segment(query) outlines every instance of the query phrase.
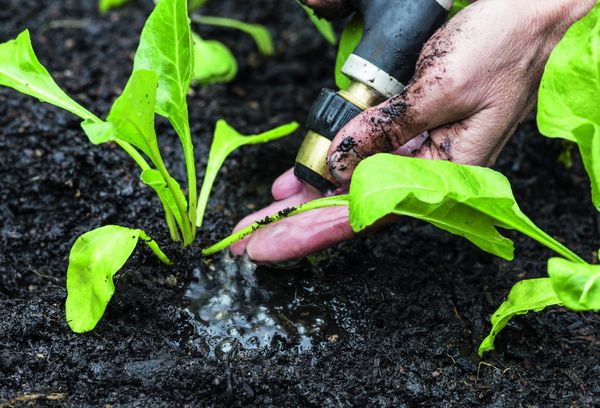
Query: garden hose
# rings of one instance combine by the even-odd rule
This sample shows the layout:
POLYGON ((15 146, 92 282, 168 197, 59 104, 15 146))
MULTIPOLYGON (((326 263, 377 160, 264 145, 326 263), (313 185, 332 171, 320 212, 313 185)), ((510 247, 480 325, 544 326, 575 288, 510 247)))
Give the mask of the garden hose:
POLYGON ((326 88, 322 90, 310 109, 306 125, 308 131, 296 157, 294 173, 299 179, 323 193, 331 192, 338 187, 337 182, 329 174, 327 167, 327 158, 330 145, 337 133, 351 120, 363 111, 401 92, 412 76, 418 56, 423 45, 444 22, 453 0, 352 0, 351 2, 358 13, 362 14, 364 25, 364 35, 355 50, 348 58, 342 68, 342 73, 352 79, 352 83, 347 89, 336 92, 326 88))

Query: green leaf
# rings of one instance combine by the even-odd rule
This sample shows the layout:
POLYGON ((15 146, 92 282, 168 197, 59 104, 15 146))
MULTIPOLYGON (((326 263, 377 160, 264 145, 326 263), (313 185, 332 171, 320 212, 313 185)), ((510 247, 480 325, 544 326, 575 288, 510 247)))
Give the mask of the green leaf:
POLYGON ((550 56, 540 85, 537 120, 540 132, 548 137, 557 137, 577 142, 586 169, 591 179, 594 205, 600 211, 600 160, 596 157, 599 153, 600 139, 600 109, 598 109, 598 95, 600 95, 600 2, 592 10, 588 15, 574 24, 555 48, 550 56))
POLYGON ((134 71, 141 70, 154 71, 158 78, 158 83, 155 112, 169 119, 180 138, 185 152, 193 154, 192 149, 188 118, 187 97, 192 77, 193 67, 192 40, 187 11, 187 0, 160 0, 146 22, 140 38, 140 43, 137 50, 134 62, 134 71))
POLYGON ((113 124, 119 138, 128 142, 141 150, 156 163, 160 156, 154 123, 154 113, 158 80, 155 72, 146 70, 136 70, 132 74, 122 94, 114 103, 108 116, 107 121, 113 124))
POLYGON ((127 3, 130 0, 100 0, 99 3, 99 10, 102 12, 106 12, 113 8, 119 7, 127 3))
POLYGON ((133 252, 140 238, 148 244, 162 262, 170 264, 169 260, 153 241, 141 230, 112 225, 107 225, 84 234, 77 239, 71 250, 67 275, 66 319, 70 327, 74 332, 81 333, 92 330, 100 320, 115 290, 113 279, 114 275, 121 269, 133 252))
POLYGON ((195 15, 191 17, 195 23, 217 26, 235 29, 242 31, 251 36, 255 42, 260 53, 265 56, 269 56, 274 54, 274 45, 270 34, 267 28, 260 24, 252 24, 229 18, 221 17, 199 15, 195 15))
POLYGON ((97 117, 73 100, 58 86, 44 67, 37 58, 31 44, 29 32, 25 29, 16 39, 0 44, 0 85, 15 89, 15 90, 66 110, 85 120, 98 121, 97 117))
POLYGON ((105 143, 109 141, 113 141, 117 140, 116 130, 112 123, 104 122, 97 122, 89 120, 85 120, 85 121, 81 123, 81 127, 91 143, 97 145, 105 143))
POLYGON ((531 311, 538 312, 549 306, 560 304, 560 301, 552 288, 552 284, 549 278, 523 280, 514 285, 506 299, 493 315, 491 319, 492 327, 490 334, 483 340, 479 347, 478 353, 480 357, 486 352, 494 349, 494 341, 499 332, 504 328, 513 316, 526 314, 531 311))
POLYGON ((596 311, 600 310, 600 265, 594 265, 574 263, 561 258, 551 258, 548 263, 548 271, 552 284, 553 288, 561 302, 568 308, 577 311, 596 311))
MULTIPOLYGON (((165 180, 165 179, 159 171, 154 169, 148 169, 142 172, 141 177, 142 182, 151 187, 158 195, 162 203, 170 209, 175 217, 178 224, 180 225, 183 221, 174 197, 165 180)), ((186 199, 179 185, 175 179, 171 178, 171 180, 176 187, 175 191, 179 199, 184 202, 186 199)))
MULTIPOLYGON (((155 112, 168 119, 178 135, 184 152, 189 196, 188 219, 192 220, 196 213, 197 180, 193 145, 189 123, 187 97, 192 78, 193 68, 193 48, 191 31, 187 11, 187 0, 160 0, 149 17, 143 29, 134 62, 134 71, 143 69, 153 71, 158 75, 158 85, 156 99, 155 112)), ((184 237, 184 245, 189 245, 195 236, 195 224, 191 222, 189 234, 186 221, 185 228, 182 232, 184 237)))
POLYGON ((387 154, 379 154, 362 161, 354 172, 350 188, 350 223, 357 233, 389 214, 403 215, 421 219, 449 232, 464 237, 483 250, 509 260, 514 258, 513 243, 498 232, 496 227, 518 230, 565 257, 578 262, 583 262, 580 258, 540 229, 520 210, 516 202, 509 181, 501 174, 488 168, 460 165, 448 161, 419 159, 387 154))
POLYGON ((230 49, 219 41, 211 40, 203 40, 200 36, 193 34, 194 44, 194 68, 193 81, 202 84, 227 83, 231 81, 237 75, 238 65, 236 60, 230 49))
POLYGON ((345 27, 340 38, 339 46, 335 66, 335 81, 339 89, 343 90, 347 89, 351 82, 350 78, 349 78, 341 72, 342 67, 350 55, 357 47, 363 35, 364 25, 362 18, 357 12, 345 27))
POLYGON ((25 30, 16 39, 0 44, 0 85, 12 88, 20 92, 69 111, 84 120, 82 127, 92 143, 97 144, 112 140, 116 141, 143 169, 149 166, 135 149, 126 142, 117 139, 109 126, 101 124, 101 120, 69 97, 54 81, 45 68, 41 65, 36 56, 30 42, 29 32, 25 30))
POLYGON ((452 7, 448 15, 448 19, 450 19, 453 17, 460 11, 471 4, 472 3, 468 0, 454 0, 453 3, 452 7))
POLYGON ((308 7, 301 3, 297 0, 298 4, 303 8, 316 28, 327 41, 332 44, 336 44, 337 40, 332 24, 328 21, 319 17, 315 14, 314 10, 308 7))
POLYGON ((202 224, 204 215, 209 196, 216 177, 221 167, 227 156, 237 149, 243 146, 264 143, 276 140, 293 133, 299 126, 296 122, 289 123, 263 133, 256 135, 245 136, 238 132, 223 120, 219 120, 216 124, 213 141, 210 150, 208 162, 200 194, 198 200, 198 206, 196 224, 199 228, 202 224))

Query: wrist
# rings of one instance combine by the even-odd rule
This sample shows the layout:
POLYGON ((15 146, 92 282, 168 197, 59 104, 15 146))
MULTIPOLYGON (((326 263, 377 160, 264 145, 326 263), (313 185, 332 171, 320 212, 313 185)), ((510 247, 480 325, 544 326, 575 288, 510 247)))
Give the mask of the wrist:
POLYGON ((537 0, 530 3, 532 10, 532 23, 535 25, 536 21, 545 33, 558 35, 560 40, 569 27, 589 13, 596 3, 596 0, 537 0))

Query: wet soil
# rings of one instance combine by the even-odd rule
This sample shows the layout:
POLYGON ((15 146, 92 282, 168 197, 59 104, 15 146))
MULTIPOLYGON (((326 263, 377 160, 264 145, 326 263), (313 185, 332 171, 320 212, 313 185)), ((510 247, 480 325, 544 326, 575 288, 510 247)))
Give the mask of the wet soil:
MULTIPOLYGON (((497 340, 497 350, 480 362, 475 351, 489 329, 488 318, 517 279, 543 276, 549 252, 530 240, 508 231, 515 238, 517 261, 506 262, 482 253, 465 241, 409 219, 379 234, 344 244, 288 268, 257 267, 217 257, 203 261, 198 250, 226 234, 239 218, 269 201, 271 179, 291 165, 302 134, 272 144, 246 148, 227 161, 215 188, 198 244, 185 252, 165 244, 167 252, 177 261, 173 268, 164 267, 141 245, 117 279, 117 291, 96 331, 83 335, 72 334, 64 321, 65 279, 68 252, 77 235, 109 222, 144 229, 161 243, 169 242, 158 201, 138 180, 138 172, 131 160, 115 146, 90 146, 72 115, 0 88, 0 373, 0 403, 84 406, 248 406, 593 406, 600 399, 600 316, 590 313, 573 313, 558 307, 514 319, 497 340)), ((209 5, 207 12, 268 24, 278 47, 275 58, 260 58, 248 37, 222 29, 199 28, 200 33, 227 42, 241 61, 240 76, 231 84, 194 89, 190 97, 190 113, 199 168, 204 164, 214 122, 223 117, 242 132, 253 133, 290 120, 302 121, 319 88, 332 85, 333 49, 320 38, 293 1, 254 0, 250 2, 225 0, 209 5)), ((126 81, 141 27, 150 9, 150 1, 136 1, 121 10, 99 16, 94 0, 1 0, 0 5, 0 41, 6 41, 28 26, 41 61, 68 92, 100 115, 105 115, 126 81)), ((577 157, 570 171, 557 164, 560 144, 540 137, 531 121, 521 126, 497 165, 510 179, 523 209, 541 226, 590 261, 600 241, 597 217, 589 199, 588 182, 577 157)), ((158 129, 166 161, 180 181, 185 176, 178 143, 172 131, 162 122, 158 129)))

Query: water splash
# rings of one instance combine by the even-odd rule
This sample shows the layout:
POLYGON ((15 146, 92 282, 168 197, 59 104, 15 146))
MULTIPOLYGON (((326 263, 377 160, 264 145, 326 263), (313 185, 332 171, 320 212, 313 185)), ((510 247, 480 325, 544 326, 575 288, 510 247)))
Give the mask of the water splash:
POLYGON ((193 317, 196 335, 205 342, 210 355, 222 359, 229 358, 241 350, 255 350, 270 347, 275 339, 283 341, 302 352, 311 350, 315 345, 327 340, 339 332, 327 301, 328 288, 322 285, 317 289, 314 279, 306 278, 306 273, 291 272, 256 266, 247 257, 239 258, 224 255, 218 262, 193 271, 193 278, 186 293, 189 303, 189 311, 193 317))

